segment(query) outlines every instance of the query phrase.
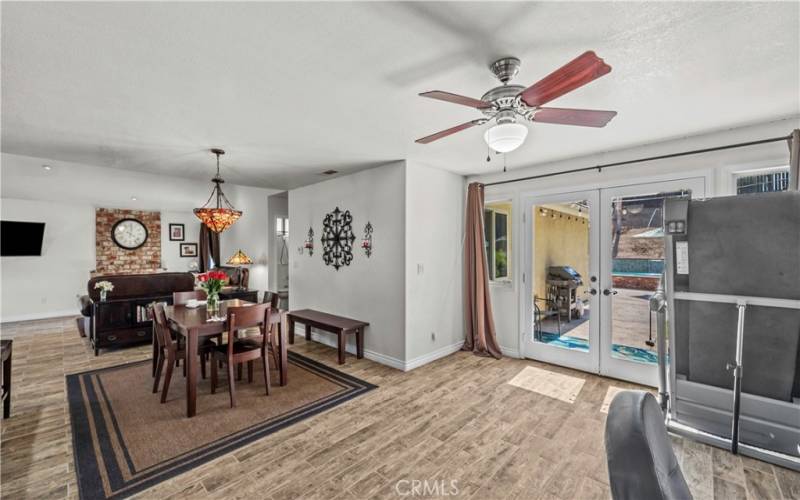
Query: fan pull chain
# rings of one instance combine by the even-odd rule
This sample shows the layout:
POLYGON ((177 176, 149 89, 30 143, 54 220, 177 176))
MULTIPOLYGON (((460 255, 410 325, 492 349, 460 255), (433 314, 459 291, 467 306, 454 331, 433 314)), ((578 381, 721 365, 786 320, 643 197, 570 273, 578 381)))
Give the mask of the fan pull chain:
POLYGON ((504 152, 503 157, 504 163, 503 170, 504 174, 507 170, 506 161, 506 155, 504 152))

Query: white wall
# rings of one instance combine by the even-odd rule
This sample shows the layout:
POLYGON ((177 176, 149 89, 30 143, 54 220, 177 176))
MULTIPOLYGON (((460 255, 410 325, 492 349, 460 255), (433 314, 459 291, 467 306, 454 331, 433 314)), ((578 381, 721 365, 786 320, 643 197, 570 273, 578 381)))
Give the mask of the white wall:
MULTIPOLYGON (((190 211, 205 202, 211 191, 212 183, 118 169, 113 169, 2 153, 0 165, 0 199, 3 219, 46 221, 45 237, 46 255, 36 258, 0 258, 2 274, 2 296, 0 300, 0 319, 5 322, 78 312, 76 295, 85 293, 89 273, 95 266, 94 230, 95 226, 94 211, 96 207, 123 208, 160 211, 162 227, 162 267, 178 271, 187 270, 191 259, 178 257, 178 242, 169 242, 167 231, 169 222, 183 222, 186 226, 186 242, 197 242, 199 222, 190 211), (52 165, 52 170, 45 171, 42 164, 52 165)), ((221 253, 224 261, 240 247, 256 262, 251 268, 250 287, 262 290, 267 289, 267 221, 267 196, 279 191, 224 184, 225 193, 236 208, 244 211, 243 217, 221 236, 221 253)))
MULTIPOLYGON (((290 309, 310 308, 370 322, 365 334, 365 349, 367 357, 398 368, 404 368, 405 352, 405 247, 404 241, 405 223, 405 166, 401 161, 289 191, 290 235, 289 239, 290 257, 290 309), (352 264, 337 270, 323 263, 321 240, 323 217, 338 206, 341 210, 349 210, 353 216, 353 229, 356 239, 352 264), (369 220, 373 224, 376 249, 372 256, 367 258, 359 246, 364 227, 369 220), (300 255, 296 250, 303 242, 310 225, 314 231, 314 253, 311 257, 306 253, 300 255)), ((331 342, 336 340, 332 334, 320 333, 318 338, 331 342)), ((353 338, 348 348, 353 349, 353 338)))
POLYGON ((190 211, 161 211, 161 258, 162 262, 161 267, 169 271, 178 272, 189 271, 191 262, 198 262, 197 258, 180 257, 180 244, 186 242, 199 242, 200 223, 196 216, 190 211), (180 224, 184 224, 184 241, 169 241, 169 223, 180 224))
MULTIPOLYGON (((415 162, 407 162, 406 173, 406 325, 406 368, 410 369, 460 349, 464 342, 463 293, 462 287, 465 186, 465 177, 446 171, 425 166, 415 162)), ((375 239, 376 250, 380 251, 382 241, 375 239)))
MULTIPOLYGON (((788 149, 786 141, 655 161, 607 169, 602 172, 591 171, 486 187, 485 201, 513 200, 513 249, 523 249, 522 197, 532 194, 556 193, 697 176, 705 178, 706 196, 721 196, 735 193, 732 173, 752 169, 788 165, 788 149)), ((608 163, 775 137, 787 136, 792 129, 800 127, 800 115, 788 119, 731 129, 692 137, 678 138, 648 145, 570 159, 511 171, 470 177, 467 181, 486 183, 608 163)), ((492 284, 491 291, 498 341, 506 355, 519 355, 520 337, 522 330, 519 288, 525 266, 519 250, 512 255, 514 275, 511 285, 492 284)))
POLYGON ((5 257, 0 260, 0 281, 2 285, 0 291, 0 318, 32 319, 39 317, 75 314, 78 310, 76 294, 85 293, 89 270, 95 267, 94 236, 94 208, 88 205, 10 199, 2 198, 0 202, 0 215, 6 220, 46 222, 41 257, 5 257))

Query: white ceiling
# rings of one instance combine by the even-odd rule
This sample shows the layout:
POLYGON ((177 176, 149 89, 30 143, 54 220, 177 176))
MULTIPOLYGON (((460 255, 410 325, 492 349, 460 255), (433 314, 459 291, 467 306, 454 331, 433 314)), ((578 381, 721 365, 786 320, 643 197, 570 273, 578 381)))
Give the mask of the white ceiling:
POLYGON ((215 169, 208 147, 224 147, 223 174, 230 182, 267 187, 289 188, 318 181, 326 168, 348 172, 406 157, 468 175, 487 170, 483 129, 473 129, 428 145, 415 145, 414 139, 479 116, 477 110, 418 97, 419 92, 436 89, 477 97, 497 83, 485 66, 504 54, 521 57, 523 64, 515 83, 529 85, 589 48, 614 67, 608 75, 554 102, 550 106, 613 109, 620 113, 604 130, 533 123, 525 145, 507 157, 510 168, 800 114, 800 3, 691 2, 671 3, 106 3, 2 3, 2 151, 10 153, 204 179, 215 169))

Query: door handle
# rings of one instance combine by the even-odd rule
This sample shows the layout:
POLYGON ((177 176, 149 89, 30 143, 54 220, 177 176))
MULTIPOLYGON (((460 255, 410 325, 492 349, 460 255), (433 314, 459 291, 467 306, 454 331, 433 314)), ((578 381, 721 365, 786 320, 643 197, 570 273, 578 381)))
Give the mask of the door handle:
POLYGON ((592 296, 597 295, 597 290, 593 288, 589 290, 589 292, 592 296))
POLYGON ((618 292, 616 290, 604 289, 602 293, 606 296, 612 295, 616 295, 618 292))

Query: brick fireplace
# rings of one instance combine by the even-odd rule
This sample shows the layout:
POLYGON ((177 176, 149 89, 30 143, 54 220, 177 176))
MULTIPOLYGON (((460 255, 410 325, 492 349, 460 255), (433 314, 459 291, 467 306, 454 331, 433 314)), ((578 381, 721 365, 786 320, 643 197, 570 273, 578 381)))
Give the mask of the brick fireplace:
POLYGON ((96 208, 96 274, 131 274, 153 272, 158 271, 161 266, 161 227, 160 212, 120 209, 96 208), (111 236, 112 228, 116 222, 125 218, 133 218, 142 222, 147 229, 148 237, 143 246, 134 250, 126 250, 116 245, 111 236))

